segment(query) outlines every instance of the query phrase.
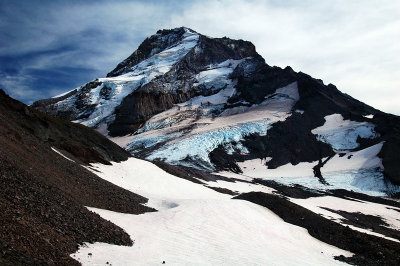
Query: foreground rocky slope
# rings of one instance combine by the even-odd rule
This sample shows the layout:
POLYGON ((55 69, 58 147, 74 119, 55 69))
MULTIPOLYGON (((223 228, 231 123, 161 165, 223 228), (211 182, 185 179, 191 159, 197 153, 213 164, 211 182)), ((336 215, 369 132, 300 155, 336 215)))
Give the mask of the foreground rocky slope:
POLYGON ((225 38, 210 38, 186 28, 177 28, 170 30, 162 30, 145 40, 133 54, 122 62, 104 78, 97 79, 61 96, 36 102, 32 105, 37 109, 93 127, 136 156, 154 161, 161 160, 169 164, 185 166, 207 171, 228 171, 263 178, 271 178, 271 173, 275 173, 274 179, 283 177, 286 183, 298 183, 315 188, 321 184, 328 188, 348 185, 349 189, 394 195, 400 191, 400 157, 397 151, 400 147, 400 117, 381 112, 342 93, 332 84, 326 85, 321 81, 287 67, 283 68, 268 66, 250 42, 225 38), (274 169, 283 169, 306 173, 298 176, 288 176, 274 169), (255 166, 257 160, 262 162, 255 166))
POLYGON ((50 264, 65 265, 78 264, 68 255, 77 250, 79 243, 99 241, 123 245, 132 245, 132 239, 120 228, 87 210, 84 206, 89 206, 122 212, 139 214, 153 209, 141 205, 147 202, 146 198, 129 192, 99 178, 80 165, 91 162, 109 164, 110 160, 119 161, 128 159, 129 154, 96 132, 86 127, 43 114, 9 97, 0 89, 0 211, 1 215, 0 238, 0 265, 50 264))

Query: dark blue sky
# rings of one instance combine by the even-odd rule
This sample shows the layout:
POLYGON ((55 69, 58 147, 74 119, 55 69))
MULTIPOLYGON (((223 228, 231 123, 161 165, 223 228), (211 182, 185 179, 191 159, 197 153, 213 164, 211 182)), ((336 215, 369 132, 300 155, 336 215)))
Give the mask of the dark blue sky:
POLYGON ((159 29, 185 26, 212 37, 226 36, 237 39, 249 40, 255 44, 258 52, 265 58, 268 64, 283 67, 289 65, 296 71, 302 71, 322 80, 326 83, 333 83, 342 91, 383 111, 400 114, 400 19, 400 1, 333 0, 329 1, 307 0, 289 0, 284 2, 275 0, 216 0, 164 1, 160 0, 134 1, 118 0, 114 1, 0 0, 0 87, 13 97, 29 104, 36 100, 51 97, 70 90, 98 77, 103 77, 121 61, 131 54, 145 38, 153 34, 159 29))
POLYGON ((157 1, 136 2, 130 1, 24 1, 0 1, 0 87, 13 97, 29 104, 36 100, 51 97, 74 88, 98 77, 102 77, 116 66, 119 62, 132 53, 146 36, 155 32, 158 28, 163 26, 163 21, 153 16, 172 8, 171 4, 157 7, 157 1), (147 19, 153 23, 147 25, 142 13, 147 10, 147 19), (143 18, 135 18, 135 12, 140 12, 143 18))

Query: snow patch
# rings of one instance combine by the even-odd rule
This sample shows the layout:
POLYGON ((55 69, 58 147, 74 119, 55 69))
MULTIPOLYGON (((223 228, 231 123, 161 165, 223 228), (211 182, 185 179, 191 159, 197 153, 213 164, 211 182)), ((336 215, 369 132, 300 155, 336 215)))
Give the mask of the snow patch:
POLYGON ((309 163, 307 162, 302 162, 296 165, 292 165, 291 163, 281 166, 275 169, 271 169, 267 168, 266 164, 268 160, 262 159, 253 159, 251 160, 247 160, 243 162, 237 162, 238 166, 242 169, 243 175, 248 176, 254 178, 262 178, 269 179, 282 178, 305 177, 309 177, 314 175, 312 169, 316 164, 316 162, 309 163))
POLYGON ((363 117, 370 119, 373 119, 374 115, 370 114, 371 115, 364 115, 363 117))
POLYGON ((297 86, 297 82, 293 82, 295 83, 292 83, 287 86, 277 89, 275 93, 279 95, 279 94, 284 95, 286 95, 295 102, 297 102, 300 98, 297 86))
POLYGON ((116 185, 143 196, 150 199, 148 206, 158 209, 163 209, 165 201, 178 203, 176 200, 195 199, 217 199, 223 197, 223 195, 205 187, 169 174, 160 168, 150 162, 134 158, 129 158, 128 160, 118 163, 112 162, 112 167, 98 163, 93 165, 88 169, 100 177, 116 185))
POLYGON ((228 154, 232 155, 234 152, 239 151, 239 153, 244 154, 248 154, 249 152, 247 148, 240 142, 235 142, 237 143, 228 143, 225 145, 224 146, 225 150, 228 154))
POLYGON ((331 145, 333 149, 338 150, 343 150, 354 149, 358 147, 357 139, 358 137, 365 138, 374 138, 380 135, 374 131, 374 124, 366 122, 359 122, 348 120, 344 120, 341 114, 333 114, 333 115, 324 116, 326 121, 323 126, 316 128, 311 131, 313 134, 317 135, 317 139, 323 142, 327 143, 331 145))
POLYGON ((225 84, 228 85, 232 85, 222 90, 221 89, 218 93, 208 96, 199 96, 195 97, 184 103, 178 105, 181 106, 196 106, 198 107, 204 105, 218 105, 222 104, 227 103, 227 100, 235 94, 236 90, 233 85, 234 84, 228 83, 225 84))
POLYGON ((332 172, 344 171, 364 169, 373 169, 378 168, 383 169, 382 160, 378 155, 384 143, 382 142, 377 144, 359 151, 353 152, 349 152, 337 154, 326 163, 321 169, 321 173, 324 174, 332 172))
POLYGON ((74 91, 75 90, 77 89, 72 89, 72 90, 62 93, 52 97, 54 100, 54 98, 58 98, 66 95, 74 91))
POLYGON ((295 112, 298 113, 303 114, 304 112, 304 110, 296 109, 295 112))
POLYGON ((52 147, 51 148, 52 150, 64 158, 72 162, 76 162, 75 161, 62 154, 61 152, 56 149, 52 147))
POLYGON ((237 65, 244 61, 246 59, 236 60, 230 59, 218 64, 214 65, 210 65, 207 70, 200 72, 196 77, 197 82, 196 85, 200 85, 200 84, 204 85, 207 89, 220 89, 226 86, 230 81, 229 76, 233 71, 237 65))

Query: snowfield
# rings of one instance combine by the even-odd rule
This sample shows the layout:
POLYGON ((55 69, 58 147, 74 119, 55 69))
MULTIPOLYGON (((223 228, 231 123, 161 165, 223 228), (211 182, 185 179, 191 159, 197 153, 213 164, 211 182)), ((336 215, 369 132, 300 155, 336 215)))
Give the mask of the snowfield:
POLYGON ((357 137, 366 138, 374 138, 379 135, 374 131, 374 124, 366 122, 357 122, 349 120, 344 120, 341 114, 333 114, 325 117, 326 122, 323 126, 313 129, 312 132, 313 134, 317 135, 317 139, 331 145, 333 149, 338 150, 346 150, 358 148, 359 144, 357 142, 357 137))
POLYGON ((70 255, 84 265, 106 265, 107 262, 113 265, 159 265, 165 260, 166 264, 179 265, 263 265, 267 264, 280 265, 339 265, 344 263, 334 260, 333 256, 344 255, 350 257, 351 253, 326 244, 310 236, 305 229, 286 223, 276 215, 264 207, 240 200, 234 200, 226 194, 222 194, 198 184, 170 175, 148 161, 131 158, 129 160, 109 166, 98 164, 94 165, 92 171, 101 177, 124 188, 149 198, 148 205, 157 208, 159 212, 132 215, 91 208, 95 212, 126 230, 134 241, 134 245, 130 247, 113 245, 102 243, 86 244, 80 247, 79 251, 70 255))

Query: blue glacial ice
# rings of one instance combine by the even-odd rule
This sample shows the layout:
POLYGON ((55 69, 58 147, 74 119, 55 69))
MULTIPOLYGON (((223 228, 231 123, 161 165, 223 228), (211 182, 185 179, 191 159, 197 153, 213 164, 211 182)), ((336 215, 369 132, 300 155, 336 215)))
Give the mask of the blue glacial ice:
POLYGON ((209 153, 220 145, 224 145, 233 142, 238 142, 248 135, 255 133, 262 135, 266 135, 267 132, 271 125, 270 119, 264 119, 256 122, 246 123, 226 127, 215 130, 193 135, 189 137, 167 145, 163 148, 152 153, 152 154, 146 158, 150 160, 161 159, 171 164, 180 164, 180 162, 188 157, 194 160, 201 160, 211 170, 215 170, 209 159, 209 153))
POLYGON ((145 137, 136 138, 135 140, 127 145, 126 149, 133 154, 136 154, 134 153, 140 151, 143 149, 151 148, 157 144, 161 143, 180 137, 183 133, 176 132, 178 133, 174 133, 161 136, 145 137))

